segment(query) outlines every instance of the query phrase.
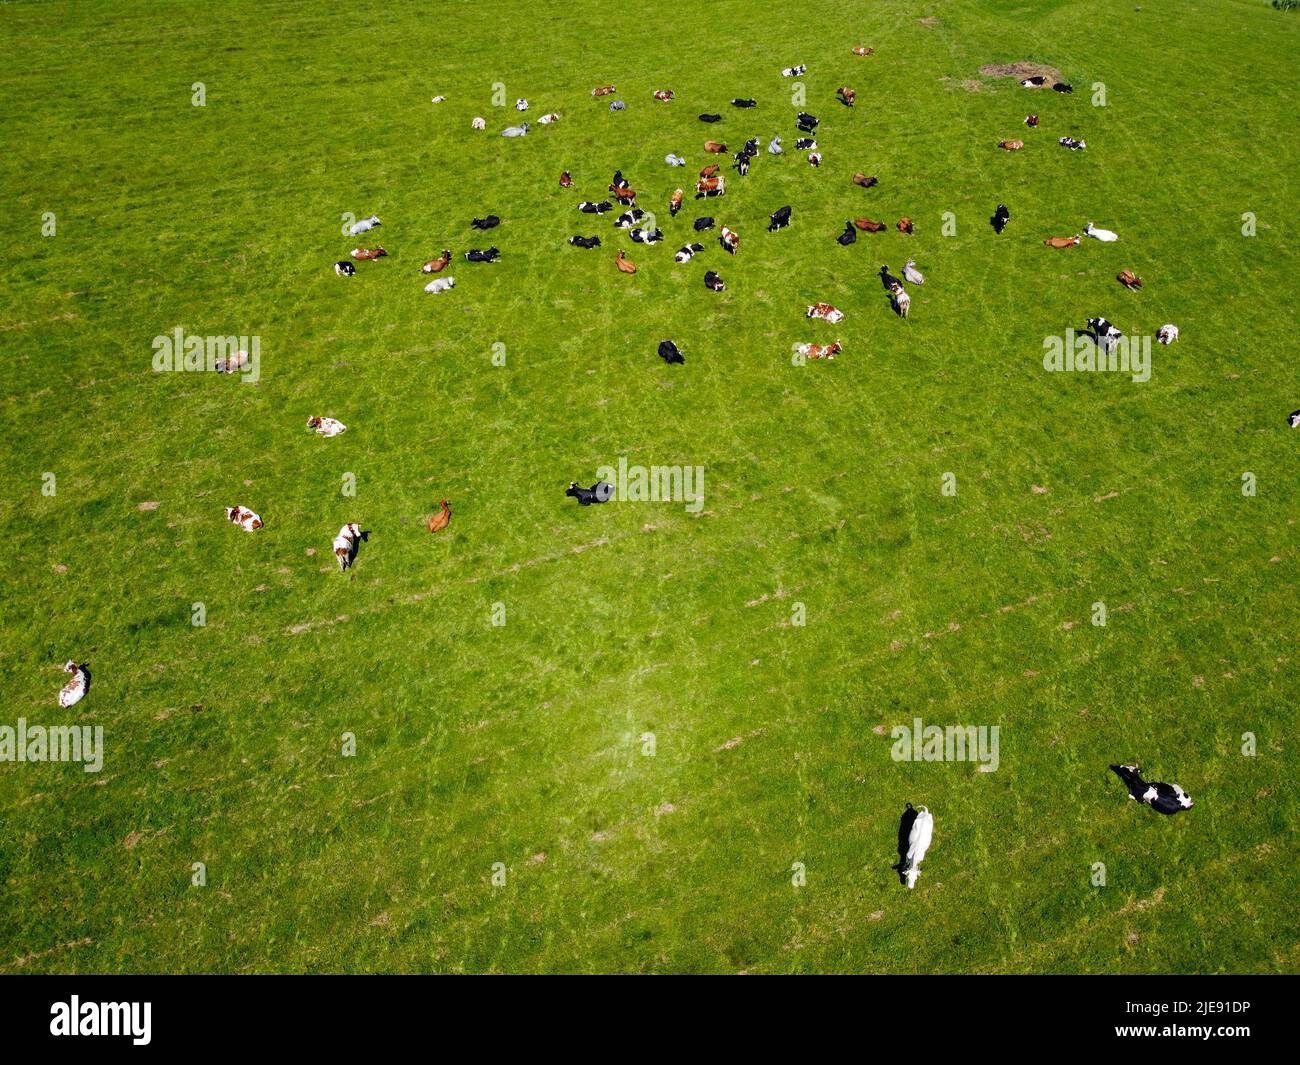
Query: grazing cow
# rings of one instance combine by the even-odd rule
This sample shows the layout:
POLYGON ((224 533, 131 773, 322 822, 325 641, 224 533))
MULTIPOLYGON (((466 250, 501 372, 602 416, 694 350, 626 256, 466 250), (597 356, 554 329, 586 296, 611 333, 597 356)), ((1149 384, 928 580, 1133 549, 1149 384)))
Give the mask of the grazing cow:
POLYGON ((899 279, 890 273, 887 265, 883 265, 880 269, 879 274, 883 288, 891 292, 895 287, 901 287, 901 283, 899 279))
POLYGON ((807 68, 805 64, 800 64, 795 66, 784 68, 781 72, 782 77, 795 77, 800 76, 806 72, 807 68))
POLYGON ((678 187, 672 194, 670 198, 670 216, 675 217, 679 212, 683 202, 684 190, 678 187))
POLYGON ((791 215, 791 206, 787 205, 780 208, 769 216, 770 220, 768 231, 773 232, 790 225, 791 215))
POLYGON ((1300 428, 1300 410, 1288 414, 1288 424, 1290 428, 1295 429, 1300 428))
POLYGON ((613 190, 615 198, 621 206, 634 206, 637 195, 636 191, 628 187, 622 187, 613 190))
POLYGON ((725 154, 728 150, 725 143, 709 140, 704 141, 704 151, 715 154, 725 154))
POLYGON ((665 158, 666 164, 672 167, 681 167, 686 165, 686 160, 682 157, 673 153, 669 153, 665 158))
POLYGON ((637 227, 630 230, 629 235, 634 242, 642 244, 651 244, 657 242, 662 241, 664 237, 662 231, 657 228, 648 230, 640 227, 637 227))
POLYGON ((993 216, 991 217, 990 222, 996 233, 1000 234, 1005 228, 1010 219, 1010 215, 1008 210, 1005 205, 999 204, 993 216))
POLYGON ((1097 346, 1108 353, 1113 349, 1118 340, 1122 336, 1122 332, 1110 322, 1102 317, 1094 317, 1087 320, 1087 331, 1093 338, 1097 346))
POLYGON ((891 288, 890 295, 893 308, 898 315, 905 319, 909 317, 911 297, 900 284, 896 284, 891 288))
POLYGON ((249 363, 249 356, 247 352, 241 349, 228 356, 223 356, 216 359, 215 370, 219 373, 235 373, 249 363))
POLYGON ((1068 94, 1073 92, 1073 88, 1071 84, 1067 83, 1059 82, 1052 86, 1053 90, 1059 93, 1064 93, 1068 94))
POLYGON ((857 236, 854 222, 850 221, 846 223, 844 231, 836 238, 837 242, 846 247, 856 242, 857 236))
POLYGON ((263 521, 257 514, 244 506, 238 506, 224 508, 228 520, 232 523, 237 525, 246 532, 252 532, 263 527, 263 521))
POLYGON ((654 99, 663 102, 671 101, 674 97, 674 92, 671 90, 657 90, 652 93, 654 99))
POLYGON ((573 183, 570 173, 566 170, 561 173, 559 181, 560 186, 564 188, 572 187, 573 183))
POLYGON ((530 128, 530 123, 523 123, 521 126, 509 127, 503 130, 501 136, 509 138, 520 137, 525 136, 528 132, 530 128))
POLYGON ((374 249, 354 248, 351 253, 352 258, 358 261, 372 261, 384 257, 388 254, 381 246, 374 249))
POLYGON ((1070 237, 1052 237, 1048 238, 1044 241, 1045 245, 1053 248, 1060 249, 1076 246, 1080 243, 1081 237, 1080 233, 1070 237))
POLYGON ((816 168, 820 166, 822 161, 822 156, 820 152, 816 151, 813 151, 808 154, 807 160, 810 166, 816 168))
POLYGON ((585 237, 576 235, 568 239, 571 245, 587 249, 591 249, 601 246, 601 241, 599 236, 585 237))
POLYGON ((658 347, 658 354, 667 364, 684 364, 684 358, 674 342, 670 340, 663 340, 658 347))
POLYGON ((704 283, 706 287, 716 292, 722 292, 725 288, 725 284, 719 275, 712 271, 707 271, 704 277, 704 283))
POLYGON ((721 120, 722 115, 705 113, 698 116, 699 120, 706 123, 715 123, 721 120))
POLYGON ((1086 226, 1083 233, 1102 242, 1114 242, 1118 240, 1118 236, 1115 232, 1098 228, 1090 221, 1086 226))
POLYGON ((377 215, 373 215, 368 218, 357 221, 349 227, 349 234, 354 236, 362 234, 382 224, 377 215))
POLYGON ((520 98, 516 100, 515 108, 519 113, 527 110, 529 106, 528 100, 520 98))
POLYGON ((454 277, 450 276, 443 278, 436 278, 423 288, 426 293, 440 293, 449 290, 454 287, 455 283, 454 277))
POLYGON ((724 224, 720 230, 719 242, 723 248, 731 254, 734 255, 738 249, 739 239, 738 235, 724 224))
POLYGON ((345 276, 349 277, 355 275, 355 268, 351 262, 345 261, 340 261, 335 264, 335 272, 340 276, 345 276))
POLYGON ((836 91, 838 97, 843 104, 852 108, 856 98, 856 92, 852 88, 845 86, 841 86, 836 91))
POLYGON ((1157 337, 1158 342, 1164 345, 1168 345, 1179 338, 1179 330, 1177 326, 1172 324, 1166 324, 1161 326, 1158 332, 1157 337))
POLYGON ((465 260, 472 262, 485 262, 489 263, 496 262, 499 258, 499 249, 493 246, 486 250, 473 249, 465 253, 465 260))
POLYGON ((578 205, 578 209, 584 213, 593 214, 602 214, 607 212, 612 209, 612 203, 608 200, 599 202, 583 201, 578 205))
POLYGON ((797 344, 795 349, 799 354, 807 359, 824 359, 830 361, 834 359, 835 355, 842 351, 841 343, 837 341, 827 345, 812 343, 805 343, 797 344))
POLYGON ((733 99, 731 102, 732 106, 739 108, 752 108, 756 106, 756 101, 752 99, 733 99))
POLYGON ((1029 127, 1033 128, 1039 126, 1039 116, 1036 114, 1030 114, 1024 119, 1024 123, 1029 127))
POLYGON ((767 147, 768 154, 776 156, 783 154, 783 149, 781 143, 782 138, 779 136, 774 136, 770 141, 767 147))
POLYGON ((615 220, 615 227, 622 229, 629 229, 645 217, 645 212, 636 208, 634 208, 622 214, 615 220))
POLYGON ((817 145, 816 140, 812 138, 800 138, 796 140, 795 149, 804 151, 817 150, 817 145))
POLYGON ((346 431, 346 426, 338 420, 331 417, 311 416, 307 421, 307 428, 314 430, 317 434, 327 437, 337 436, 346 431))
POLYGON ((690 260, 694 255, 703 250, 703 245, 699 243, 688 243, 681 248, 675 255, 675 261, 679 263, 684 263, 690 260))
POLYGON ((1022 140, 1015 140, 1003 140, 999 142, 998 146, 1007 151, 1019 151, 1025 146, 1022 140))
POLYGON ((592 89, 591 94, 594 97, 600 97, 612 94, 616 91, 615 86, 611 85, 608 85, 592 89))
POLYGON ((497 216, 489 214, 486 218, 474 218, 471 223, 472 228, 480 230, 486 230, 499 226, 501 219, 497 216))
POLYGON ((614 486, 605 481, 598 481, 590 488, 580 488, 576 482, 571 482, 564 495, 575 497, 581 506, 586 506, 608 502, 614 496, 614 486))
POLYGON ((1162 814, 1171 815, 1193 807, 1194 803, 1178 784, 1148 783, 1141 777, 1139 767, 1134 765, 1112 765, 1108 767, 1117 774, 1125 785, 1132 800, 1146 803, 1162 814))
POLYGON ((696 198, 719 197, 725 194, 725 179, 720 175, 715 177, 704 179, 696 184, 696 198))
POLYGON ((616 258, 616 265, 619 270, 626 274, 636 274, 637 268, 631 261, 627 259, 623 250, 618 250, 616 258))
POLYGON ((854 175, 852 179, 853 183, 865 188, 872 188, 878 184, 878 178, 874 176, 869 177, 859 172, 854 175))
POLYGON ((1136 290, 1143 287, 1143 280, 1132 271, 1127 269, 1121 271, 1117 276, 1117 280, 1128 289, 1132 290, 1136 290))
POLYGON ((344 571, 353 564, 361 541, 367 538, 367 534, 363 533, 357 523, 344 524, 333 541, 333 551, 339 564, 340 572, 344 571))
POLYGON ((451 517, 451 510, 448 500, 444 499, 440 501, 440 510, 427 518, 425 524, 428 531, 434 533, 444 530, 448 527, 451 517))
POLYGON ((71 678, 60 690, 58 700, 61 707, 70 707, 81 701, 87 691, 89 682, 89 674, 85 667, 70 660, 61 667, 63 671, 71 674, 71 678))
POLYGON ((843 320, 844 316, 842 312, 829 303, 818 303, 808 307, 806 317, 810 319, 817 318, 832 324, 837 324, 843 320))
POLYGON ((870 47, 859 46, 852 49, 852 54, 859 56, 869 56, 873 53, 874 49, 870 47))
POLYGON ((715 176, 720 172, 720 164, 710 164, 700 169, 699 177, 703 179, 715 176))
POLYGON ((1059 139, 1058 143, 1062 146, 1073 151, 1077 151, 1086 149, 1086 141, 1064 136, 1059 139))
POLYGON ((922 806, 916 809, 916 816, 912 823, 908 839, 906 854, 902 862, 900 871, 905 875, 908 889, 914 889, 916 881, 921 873, 920 864, 925 857, 933 839, 934 819, 927 807, 922 806))
POLYGON ((914 233, 914 222, 908 217, 904 216, 896 222, 896 228, 902 233, 910 235, 914 233))
POLYGON ((813 132, 819 124, 819 120, 816 117, 804 112, 800 112, 797 117, 797 128, 804 132, 813 132))
POLYGON ((881 222, 876 222, 868 218, 855 218, 852 224, 860 230, 873 233, 878 233, 883 231, 887 228, 885 223, 881 222))
POLYGON ((696 232, 702 232, 711 228, 715 225, 713 217, 703 217, 695 219, 693 227, 696 232))
POLYGON ((749 170, 750 156, 742 152, 738 153, 734 156, 735 162, 734 168, 739 172, 740 176, 746 176, 749 170))
POLYGON ((449 250, 444 250, 439 257, 426 262, 422 267, 422 273, 436 273, 440 272, 449 264, 451 254, 449 250))
POLYGON ((923 285, 925 281, 924 275, 916 268, 914 259, 909 258, 906 263, 903 272, 904 279, 909 283, 916 285, 923 285))
POLYGON ((480 117, 474 117, 471 124, 473 130, 485 130, 486 126, 486 122, 484 118, 480 117))

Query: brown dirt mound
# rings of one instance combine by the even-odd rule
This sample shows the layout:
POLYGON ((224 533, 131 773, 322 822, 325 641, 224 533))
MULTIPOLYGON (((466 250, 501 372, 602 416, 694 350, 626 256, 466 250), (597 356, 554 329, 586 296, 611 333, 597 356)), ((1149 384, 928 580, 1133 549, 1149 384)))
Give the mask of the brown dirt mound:
POLYGON ((1012 63, 988 64, 981 67, 979 73, 986 77, 1011 77, 1021 80, 1036 76, 1042 76, 1048 79, 1046 87, 1064 80, 1062 74, 1054 68, 1044 64, 1025 61, 1012 63))

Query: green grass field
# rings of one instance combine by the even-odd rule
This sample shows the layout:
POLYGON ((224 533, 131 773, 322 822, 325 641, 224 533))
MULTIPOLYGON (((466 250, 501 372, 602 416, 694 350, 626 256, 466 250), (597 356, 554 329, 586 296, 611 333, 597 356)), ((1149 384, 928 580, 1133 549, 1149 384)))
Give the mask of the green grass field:
POLYGON ((190 3, 0 4, 5 257, 2 510, 10 556, 0 581, 1 723, 102 725, 105 767, 0 762, 0 972, 838 972, 1059 973, 1300 971, 1296 855, 1297 600, 1295 294, 1298 15, 1246 0, 808 3, 667 2, 616 15, 608 4, 227 2, 210 14, 190 3), (1153 351, 1151 378, 1044 372, 1042 341, 1097 314, 1144 336, 1175 322, 1182 339, 1153 351), (633 501, 581 508, 562 491, 625 456, 629 463, 706 467, 704 508, 633 501), (261 380, 152 370, 154 336, 258 335, 261 380), (1000 765, 894 761, 890 730, 918 716, 928 724, 1000 727, 1000 765), (702 206, 688 198, 704 138, 785 142, 702 206), (668 235, 648 250, 573 205, 601 197, 618 166, 668 235), (1107 764, 1123 760, 1188 789, 1196 808, 1170 819, 1131 802, 1107 764), (895 874, 897 821, 908 801, 935 813, 935 840, 913 893, 895 874), (927 277, 905 322, 891 314, 875 272, 914 257, 927 277), (1025 60, 1055 66, 1076 88, 1069 96, 980 75, 981 65, 1025 60), (825 163, 814 171, 796 150, 789 66, 799 62, 825 163), (694 263, 672 262, 702 213, 741 233, 734 260, 708 234, 694 263), (354 519, 373 534, 346 576, 329 557, 337 527, 354 519), (94 683, 77 708, 56 705, 65 659, 89 662, 94 683), (426 296, 419 264, 451 248, 455 290, 426 296), (1092 220, 1121 236, 1059 252, 1041 243, 1092 220), (330 268, 355 246, 380 244, 391 254, 342 280, 330 268), (836 361, 792 365, 791 344, 841 339, 836 361), (866 215, 890 228, 839 247, 844 219, 866 215), (304 429, 309 414, 338 416, 350 430, 328 441, 304 429), (267 521, 251 536, 223 520, 236 502, 267 521), (384 220, 363 238, 341 236, 343 213, 384 220), (455 517, 438 536, 419 524, 446 496, 455 517), (818 299, 846 312, 838 327, 803 319, 818 299), (589 90, 607 82, 629 106, 617 114, 589 90), (465 263, 462 251, 500 246, 499 264, 465 263), (769 212, 793 205, 791 228, 765 233, 769 212), (676 340, 687 364, 667 367, 654 349, 676 340), (1000 238, 986 221, 999 201, 1013 213, 1000 238), (497 135, 523 116, 535 124, 523 140, 497 135), (689 203, 670 220, 668 194, 685 184, 689 203), (468 222, 492 211, 503 225, 478 235, 468 222), (605 246, 586 252, 564 241, 596 232, 605 246), (1146 279, 1139 293, 1115 283, 1123 267, 1146 279), (641 269, 629 278, 613 267, 620 247, 641 269))

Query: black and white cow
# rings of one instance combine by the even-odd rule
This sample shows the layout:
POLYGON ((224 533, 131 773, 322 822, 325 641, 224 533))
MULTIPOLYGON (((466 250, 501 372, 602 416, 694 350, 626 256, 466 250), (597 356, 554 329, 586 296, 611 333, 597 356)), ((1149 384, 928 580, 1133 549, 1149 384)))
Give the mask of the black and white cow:
POLYGON ((787 205, 780 208, 769 216, 771 220, 767 231, 772 232, 789 226, 791 218, 791 206, 787 205))
POLYGON ((1128 789, 1131 799, 1146 803, 1159 812, 1167 815, 1171 815, 1190 808, 1195 804, 1179 785, 1156 782, 1150 783, 1142 780, 1139 767, 1130 765, 1111 765, 1110 769, 1118 775, 1128 789))

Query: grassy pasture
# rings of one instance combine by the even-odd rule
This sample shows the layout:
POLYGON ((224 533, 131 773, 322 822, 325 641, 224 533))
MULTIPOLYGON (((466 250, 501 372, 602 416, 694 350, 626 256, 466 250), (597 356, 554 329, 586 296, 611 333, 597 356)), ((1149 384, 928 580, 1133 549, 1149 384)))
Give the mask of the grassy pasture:
POLYGON ((0 722, 102 724, 106 766, 0 764, 0 972, 1298 972, 1296 864, 1297 576, 1295 307, 1298 17, 1244 0, 1130 4, 1057 0, 773 4, 666 1, 617 19, 605 3, 222 3, 104 1, 0 4, 0 42, 21 59, 0 70, 5 454, 0 503, 11 558, 0 578, 0 722), (1154 350, 1151 379, 1043 372, 1043 341, 1094 314, 1143 335, 1173 321, 1182 340, 1154 350), (650 502, 579 508, 561 492, 619 460, 706 467, 703 511, 650 502), (261 337, 261 379, 152 371, 152 338, 176 329, 261 337), (1000 768, 892 760, 890 729, 915 719, 1001 728, 1000 768), (669 220, 667 196, 703 166, 702 141, 780 135, 788 150, 669 220), (573 207, 599 197, 618 166, 668 235, 648 250, 573 207), (1196 809, 1169 819, 1127 802, 1111 761, 1134 761, 1191 792, 1196 809), (914 893, 892 873, 898 817, 909 800, 935 812, 936 839, 914 893), (913 256, 927 276, 905 323, 892 316, 874 272, 913 256), (825 162, 815 171, 797 154, 787 66, 799 62, 825 162), (1050 63, 1076 86, 1070 97, 978 75, 983 64, 1050 63), (497 135, 521 116, 491 104, 496 84, 563 119, 516 141, 497 135), (692 264, 671 261, 706 212, 742 235, 734 260, 710 236, 692 264), (350 519, 373 531, 346 577, 331 562, 330 539, 350 519), (71 712, 54 701, 67 657, 91 663, 91 693, 71 712), (1041 244, 1092 219, 1122 238, 1057 252, 1041 244), (426 296, 418 264, 449 247, 455 290, 426 296), (342 280, 329 267, 359 242, 391 253, 342 280), (792 343, 841 339, 835 362, 792 366, 792 343), (891 223, 844 249, 832 237, 861 214, 891 223), (231 503, 250 505, 268 524, 250 537, 222 520, 231 503), (418 523, 445 495, 455 510, 449 531, 433 538, 418 523), (308 414, 339 416, 350 431, 327 441, 304 430, 308 414), (343 212, 383 218, 375 234, 341 237, 343 212), (820 299, 846 312, 836 327, 802 317, 820 299), (609 81, 629 108, 615 115, 588 90, 609 81), (687 364, 668 367, 654 353, 660 339, 676 340, 687 364), (461 251, 500 246, 499 264, 464 263, 461 251), (793 226, 766 234, 767 214, 789 203, 793 226), (1013 213, 1000 238, 986 222, 998 201, 1013 213), (491 211, 504 223, 480 236, 468 222, 491 211), (1123 267, 1146 278, 1140 293, 1115 283, 1123 267), (586 252, 563 242, 596 232, 605 246, 586 252), (616 272, 621 247, 640 272, 616 272))

